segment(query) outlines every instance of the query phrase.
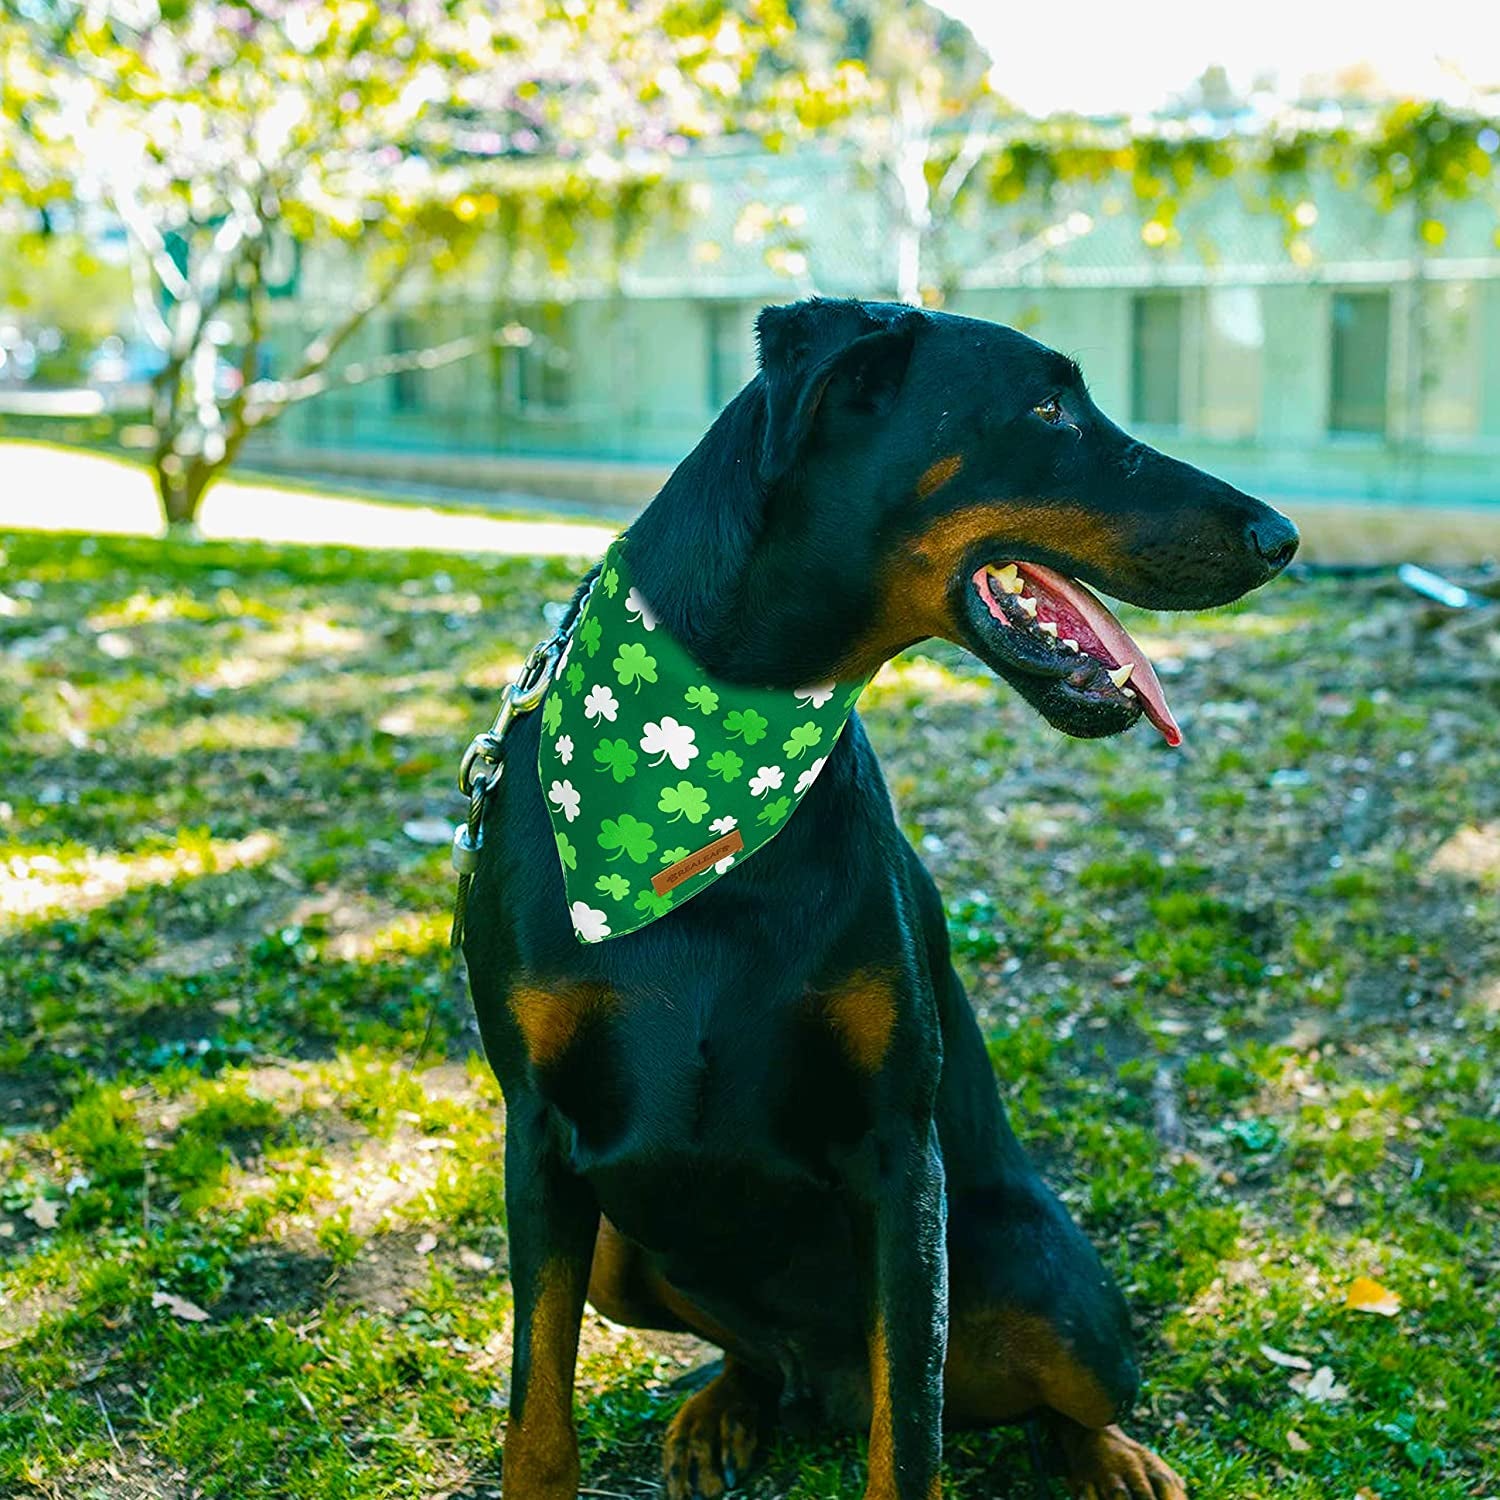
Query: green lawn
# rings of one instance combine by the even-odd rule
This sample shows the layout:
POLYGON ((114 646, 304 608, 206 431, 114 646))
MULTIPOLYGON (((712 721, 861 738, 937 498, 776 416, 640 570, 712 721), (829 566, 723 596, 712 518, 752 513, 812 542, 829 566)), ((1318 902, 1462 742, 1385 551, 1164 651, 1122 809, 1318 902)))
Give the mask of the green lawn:
MULTIPOLYGON (((559 562, 21 535, 0 538, 0 1495, 486 1497, 497 1493, 510 1341, 498 1093, 479 1060, 463 980, 447 954, 447 850, 408 836, 454 813, 452 763, 573 574, 559 562)), ((1285 584, 1235 609, 1201 617, 1131 617, 1164 664, 1189 747, 1174 755, 1143 730, 1102 745, 1062 740, 957 651, 938 646, 889 668, 870 692, 867 718, 907 824, 947 896, 957 951, 1017 1125, 1125 1285, 1140 1325, 1147 1381, 1133 1429, 1160 1447, 1202 1500, 1500 1496, 1500 637, 1433 629, 1412 600, 1379 583, 1285 584), (1393 1317, 1344 1305, 1360 1275, 1400 1298, 1393 1317)), ((658 1440, 703 1346, 628 1334, 589 1315, 578 1391, 589 1494, 654 1497, 658 1440)), ((861 1444, 780 1441, 746 1491, 756 1497, 858 1494, 861 1444)), ((950 1492, 964 1498, 1024 1492, 1024 1442, 1003 1432, 949 1443, 950 1492)))

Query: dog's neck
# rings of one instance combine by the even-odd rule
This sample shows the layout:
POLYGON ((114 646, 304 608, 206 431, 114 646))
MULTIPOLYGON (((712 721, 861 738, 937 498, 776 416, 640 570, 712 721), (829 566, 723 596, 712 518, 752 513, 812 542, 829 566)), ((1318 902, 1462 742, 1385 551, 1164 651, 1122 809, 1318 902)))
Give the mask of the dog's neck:
POLYGON ((793 687, 829 676, 837 658, 836 591, 828 586, 833 572, 841 585, 858 565, 853 557, 830 558, 811 539, 799 540, 811 510, 785 479, 778 491, 763 481, 761 457, 766 425, 763 379, 758 376, 731 402, 629 530, 633 573, 644 596, 673 637, 710 673, 731 683, 793 687), (785 544, 772 545, 772 528, 785 544))

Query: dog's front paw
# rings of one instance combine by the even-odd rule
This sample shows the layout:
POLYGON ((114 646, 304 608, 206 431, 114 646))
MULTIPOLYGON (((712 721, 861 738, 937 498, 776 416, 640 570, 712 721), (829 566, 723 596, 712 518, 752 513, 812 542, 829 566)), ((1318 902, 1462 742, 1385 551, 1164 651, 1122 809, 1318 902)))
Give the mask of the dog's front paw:
POLYGON ((1152 1451, 1126 1435, 1118 1425, 1089 1430, 1070 1422, 1059 1426, 1058 1435, 1065 1462, 1067 1483, 1075 1500, 1187 1500, 1187 1491, 1176 1473, 1152 1451))
POLYGON ((664 1443, 664 1472, 668 1500, 715 1500, 738 1483, 752 1464, 768 1409, 766 1390, 759 1379, 729 1358, 722 1374, 686 1402, 670 1425, 664 1443))

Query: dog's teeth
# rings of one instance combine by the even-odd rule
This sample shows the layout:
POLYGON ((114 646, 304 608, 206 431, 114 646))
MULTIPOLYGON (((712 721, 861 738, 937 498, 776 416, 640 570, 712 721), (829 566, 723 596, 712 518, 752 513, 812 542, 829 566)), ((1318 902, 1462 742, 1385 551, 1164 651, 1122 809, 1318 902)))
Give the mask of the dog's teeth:
POLYGON ((1135 690, 1129 687, 1125 687, 1120 690, 1127 699, 1135 700, 1137 696, 1135 690))
POLYGON ((1118 668, 1108 671, 1107 675, 1117 688, 1124 689, 1130 679, 1135 668, 1135 663, 1129 661, 1118 668))
POLYGON ((1063 638, 1060 643, 1064 648, 1072 652, 1077 653, 1080 649, 1077 641, 1070 638, 1063 638))
POLYGON ((1023 586, 1020 579, 1016 565, 1010 564, 998 569, 991 569, 991 574, 998 582, 1004 591, 1010 594, 1019 595, 1023 586))
POLYGON ((1015 602, 1031 617, 1036 618, 1038 607, 1038 601, 1023 594, 1018 594, 1015 602))
POLYGON ((1056 622, 1046 621, 1039 621, 1038 624, 1040 631, 1055 639, 1058 635, 1058 628, 1056 622))

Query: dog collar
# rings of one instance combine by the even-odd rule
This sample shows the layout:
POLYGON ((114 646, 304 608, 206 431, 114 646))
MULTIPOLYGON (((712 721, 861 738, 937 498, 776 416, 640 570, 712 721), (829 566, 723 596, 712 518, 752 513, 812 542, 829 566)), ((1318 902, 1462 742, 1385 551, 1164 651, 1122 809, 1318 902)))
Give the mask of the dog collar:
POLYGON ((667 632, 629 577, 623 537, 610 547, 543 701, 537 767, 560 858, 572 926, 580 942, 593 943, 638 930, 680 906, 766 844, 785 825, 823 767, 868 679, 828 682, 794 690, 747 687, 712 677, 667 632))

